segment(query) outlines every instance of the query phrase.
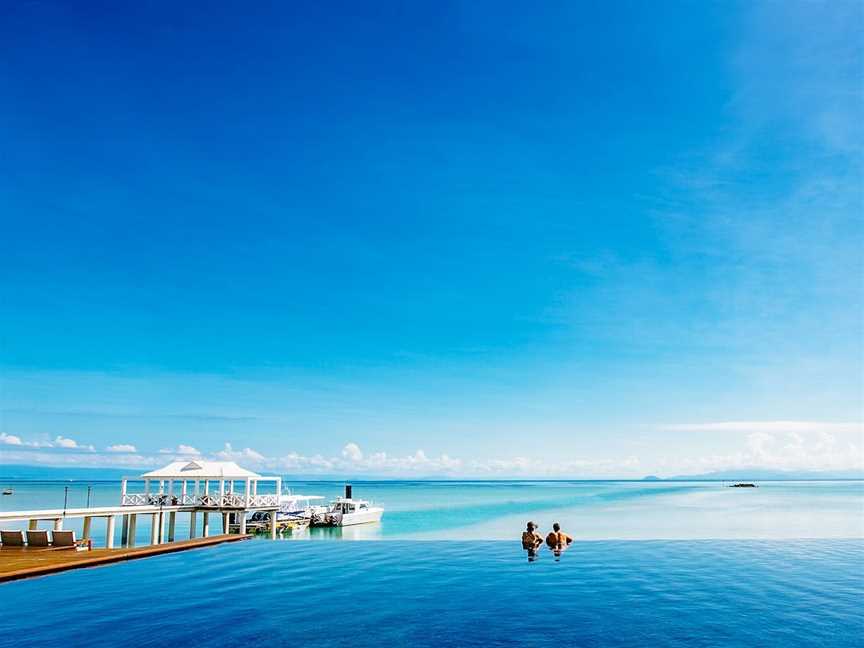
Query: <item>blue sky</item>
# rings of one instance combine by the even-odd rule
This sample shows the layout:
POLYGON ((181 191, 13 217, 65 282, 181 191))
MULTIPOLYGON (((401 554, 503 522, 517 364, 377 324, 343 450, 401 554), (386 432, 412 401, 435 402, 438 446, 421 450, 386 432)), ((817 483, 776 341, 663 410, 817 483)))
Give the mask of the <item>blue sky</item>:
POLYGON ((143 466, 200 452, 271 470, 383 475, 584 476, 674 474, 748 465, 798 470, 861 467, 864 281, 862 211, 862 6, 858 3, 546 3, 540 8, 477 2, 307 6, 261 3, 108 5, 41 2, 3 7, 0 62, 0 272, 0 462, 143 466))

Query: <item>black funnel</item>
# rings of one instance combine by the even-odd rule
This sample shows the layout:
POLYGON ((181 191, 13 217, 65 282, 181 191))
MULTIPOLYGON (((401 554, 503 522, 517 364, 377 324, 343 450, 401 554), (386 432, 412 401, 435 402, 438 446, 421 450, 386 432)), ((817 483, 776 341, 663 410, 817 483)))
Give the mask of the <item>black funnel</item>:
POLYGON ((347 499, 351 499, 352 497, 352 485, 350 484, 346 484, 345 487, 345 498, 347 499))

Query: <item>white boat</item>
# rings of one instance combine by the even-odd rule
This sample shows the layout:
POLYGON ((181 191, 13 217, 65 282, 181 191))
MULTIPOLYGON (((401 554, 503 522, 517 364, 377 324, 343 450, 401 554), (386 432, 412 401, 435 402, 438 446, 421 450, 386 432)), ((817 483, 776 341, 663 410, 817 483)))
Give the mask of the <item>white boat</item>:
POLYGON ((379 522, 383 516, 384 508, 375 506, 366 500, 352 498, 352 490, 350 485, 345 486, 345 496, 333 500, 325 512, 313 515, 312 526, 347 526, 379 522))

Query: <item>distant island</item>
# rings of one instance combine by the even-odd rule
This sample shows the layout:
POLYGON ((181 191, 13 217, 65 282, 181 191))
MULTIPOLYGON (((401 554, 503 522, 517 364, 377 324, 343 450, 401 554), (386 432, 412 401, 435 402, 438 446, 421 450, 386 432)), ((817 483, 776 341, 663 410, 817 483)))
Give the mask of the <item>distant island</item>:
POLYGON ((681 481, 704 480, 731 481, 784 481, 807 480, 864 480, 864 470, 818 471, 787 471, 758 468, 744 468, 690 475, 680 475, 662 478, 652 475, 643 477, 643 481, 681 481))

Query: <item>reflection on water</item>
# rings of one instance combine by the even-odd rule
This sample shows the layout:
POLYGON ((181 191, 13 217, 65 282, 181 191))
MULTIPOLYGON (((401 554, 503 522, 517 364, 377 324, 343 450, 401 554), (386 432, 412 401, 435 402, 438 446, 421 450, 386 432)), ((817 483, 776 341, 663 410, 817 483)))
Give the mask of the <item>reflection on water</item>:
POLYGON ((313 527, 308 530, 306 537, 312 540, 330 540, 334 539, 351 540, 376 540, 382 538, 382 531, 380 523, 370 523, 341 527, 313 527))

